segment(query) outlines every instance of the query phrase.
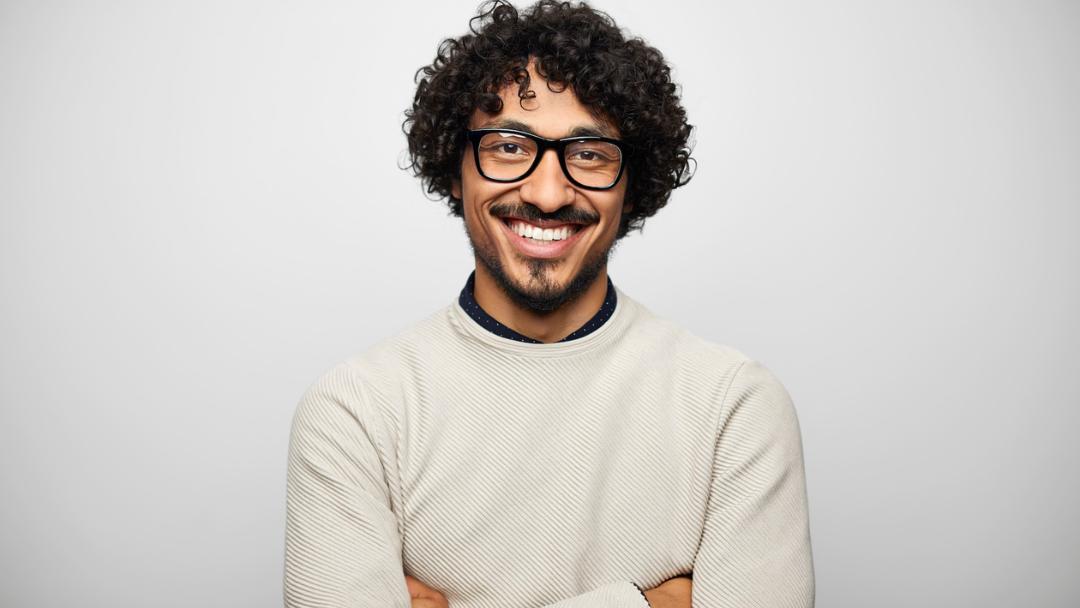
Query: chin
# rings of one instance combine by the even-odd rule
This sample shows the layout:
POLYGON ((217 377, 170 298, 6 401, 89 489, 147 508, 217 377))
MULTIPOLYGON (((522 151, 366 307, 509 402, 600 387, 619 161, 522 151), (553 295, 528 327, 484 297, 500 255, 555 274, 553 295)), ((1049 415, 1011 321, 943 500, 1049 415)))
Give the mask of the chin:
POLYGON ((504 293, 519 306, 541 313, 553 312, 581 297, 595 282, 606 265, 607 257, 606 253, 597 257, 589 264, 576 266, 573 272, 565 277, 560 271, 566 264, 566 260, 524 259, 518 258, 515 266, 521 269, 523 276, 513 277, 507 275, 501 266, 497 268, 487 268, 504 293))

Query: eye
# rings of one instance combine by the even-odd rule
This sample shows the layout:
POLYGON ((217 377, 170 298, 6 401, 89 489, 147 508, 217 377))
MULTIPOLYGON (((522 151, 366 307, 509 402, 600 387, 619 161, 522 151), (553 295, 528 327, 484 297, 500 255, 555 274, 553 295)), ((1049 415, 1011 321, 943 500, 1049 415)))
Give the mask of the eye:
POLYGON ((568 151, 567 158, 572 161, 580 163, 608 163, 616 161, 619 157, 618 150, 609 150, 603 147, 591 147, 589 148, 581 148, 574 150, 568 151))
POLYGON ((535 147, 529 139, 518 134, 506 132, 492 132, 484 135, 479 144, 481 153, 507 161, 522 161, 531 157, 535 152, 535 147))

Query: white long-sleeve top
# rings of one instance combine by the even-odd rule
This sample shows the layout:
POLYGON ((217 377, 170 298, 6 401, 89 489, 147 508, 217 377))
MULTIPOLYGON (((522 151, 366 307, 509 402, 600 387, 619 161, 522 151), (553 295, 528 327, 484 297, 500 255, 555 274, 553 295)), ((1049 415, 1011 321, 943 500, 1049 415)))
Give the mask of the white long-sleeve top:
POLYGON ((457 302, 327 371, 303 395, 294 416, 289 449, 284 594, 287 607, 409 608, 405 573, 444 593, 452 608, 645 608, 648 604, 634 584, 649 589, 674 576, 692 573, 694 607, 812 607, 814 584, 801 440, 797 417, 787 391, 769 370, 734 349, 708 342, 655 315, 619 289, 615 311, 599 329, 567 343, 531 344, 500 337, 477 324, 457 302))

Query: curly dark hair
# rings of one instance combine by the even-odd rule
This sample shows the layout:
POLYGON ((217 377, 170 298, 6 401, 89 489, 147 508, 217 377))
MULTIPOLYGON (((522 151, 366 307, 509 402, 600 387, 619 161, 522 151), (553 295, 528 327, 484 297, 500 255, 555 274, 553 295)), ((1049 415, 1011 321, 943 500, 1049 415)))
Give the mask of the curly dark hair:
POLYGON ((620 239, 632 230, 641 230, 645 220, 666 205, 672 190, 687 183, 693 174, 689 138, 692 130, 662 54, 639 38, 626 38, 610 16, 583 3, 542 0, 521 12, 504 0, 491 0, 480 6, 479 14, 469 21, 470 34, 442 40, 433 63, 416 72, 417 91, 402 128, 408 139, 410 161, 405 167, 421 178, 427 192, 449 202, 451 215, 463 217, 462 201, 451 194, 452 181, 460 178, 465 141, 464 132, 475 109, 494 114, 503 109, 499 91, 516 82, 521 102, 530 97, 528 63, 534 59, 537 73, 556 91, 569 87, 585 107, 615 125, 629 149, 626 160, 628 177, 626 198, 634 207, 622 217, 616 239, 620 239))

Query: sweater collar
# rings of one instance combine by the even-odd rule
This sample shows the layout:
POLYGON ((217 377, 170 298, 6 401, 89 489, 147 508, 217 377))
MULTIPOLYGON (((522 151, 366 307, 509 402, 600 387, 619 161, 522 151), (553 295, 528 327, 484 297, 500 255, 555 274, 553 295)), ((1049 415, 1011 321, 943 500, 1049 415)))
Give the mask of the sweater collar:
MULTIPOLYGON (((467 314, 482 327, 499 336, 516 341, 535 344, 543 343, 519 333, 504 325, 491 316, 479 306, 474 297, 475 269, 470 274, 459 296, 458 302, 467 314)), ((576 330, 558 342, 566 342, 586 336, 599 328, 610 318, 616 307, 617 301, 617 294, 610 276, 608 276, 605 298, 598 312, 589 320, 576 330)))

